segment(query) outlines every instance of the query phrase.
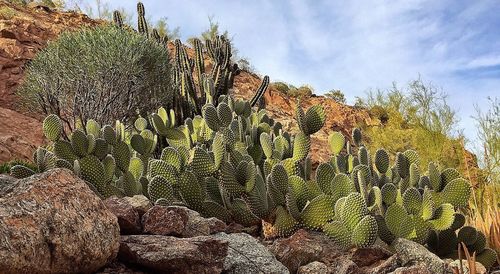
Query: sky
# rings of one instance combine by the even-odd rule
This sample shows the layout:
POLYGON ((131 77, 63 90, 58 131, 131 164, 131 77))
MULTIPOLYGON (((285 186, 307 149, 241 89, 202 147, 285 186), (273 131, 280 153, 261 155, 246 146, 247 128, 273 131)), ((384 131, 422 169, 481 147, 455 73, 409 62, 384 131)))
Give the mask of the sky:
MULTIPOLYGON (((402 1, 374 0, 331 1, 237 0, 218 1, 208 0, 143 0, 147 15, 154 21, 165 16, 170 27, 179 26, 183 41, 206 30, 209 24, 208 17, 212 16, 220 24, 220 29, 228 31, 241 57, 246 57, 259 74, 271 76, 271 81, 283 81, 298 86, 309 83, 318 95, 332 89, 339 89, 343 91, 349 103, 353 103, 356 96, 362 96, 370 89, 388 89, 395 81, 400 87, 419 77, 425 82, 430 82, 448 94, 448 103, 458 112, 459 124, 468 139, 475 142, 476 126, 471 116, 475 114, 474 104, 486 111, 488 104, 487 97, 500 97, 500 0, 475 1, 461 0, 406 0, 402 1)), ((110 0, 101 0, 113 9, 122 7, 129 11, 135 11, 136 1, 110 0)), ((95 5, 94 0, 88 0, 86 4, 95 5)))

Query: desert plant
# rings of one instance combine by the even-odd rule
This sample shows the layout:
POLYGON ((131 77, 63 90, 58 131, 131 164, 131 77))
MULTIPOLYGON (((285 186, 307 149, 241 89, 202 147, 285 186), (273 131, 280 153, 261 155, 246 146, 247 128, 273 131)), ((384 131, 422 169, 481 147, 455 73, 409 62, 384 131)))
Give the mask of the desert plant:
POLYGON ((346 99, 344 93, 340 90, 331 90, 327 92, 326 92, 324 96, 331 99, 335 100, 337 102, 345 104, 346 103, 346 99))
POLYGON ((71 132, 75 127, 77 123, 85 124, 90 118, 101 124, 111 123, 117 120, 127 122, 136 117, 138 112, 146 116, 147 112, 160 106, 169 106, 172 102, 173 92, 171 85, 169 58, 167 50, 156 42, 135 33, 112 26, 101 26, 62 34, 57 41, 52 42, 34 58, 28 67, 25 80, 18 93, 24 100, 27 107, 36 108, 47 114, 56 114, 64 122, 64 126, 71 132))

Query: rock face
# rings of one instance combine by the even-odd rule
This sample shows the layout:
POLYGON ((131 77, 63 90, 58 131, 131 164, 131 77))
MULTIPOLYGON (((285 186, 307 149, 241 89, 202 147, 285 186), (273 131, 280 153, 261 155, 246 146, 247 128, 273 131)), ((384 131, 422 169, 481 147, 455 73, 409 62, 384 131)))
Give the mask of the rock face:
POLYGON ((55 169, 24 179, 15 181, 8 186, 0 190, 0 233, 2 237, 0 241, 0 273, 75 273, 96 271, 115 257, 119 247, 119 229, 117 218, 110 212, 106 208, 102 202, 88 187, 85 182, 73 175, 70 171, 63 169, 55 169))
POLYGON ((274 257, 272 253, 256 239, 249 235, 244 233, 227 234, 225 233, 220 233, 209 236, 216 239, 228 242, 229 244, 229 250, 224 262, 224 269, 223 273, 232 274, 252 274, 256 273, 275 274, 282 274, 289 273, 288 269, 274 257))
POLYGON ((120 228, 120 234, 124 235, 135 234, 141 234, 141 224, 139 214, 137 210, 129 203, 125 199, 121 199, 116 197, 111 197, 103 201, 105 205, 118 219, 118 221, 120 228))
POLYGON ((392 246, 395 250, 398 255, 399 260, 401 261, 401 265, 405 266, 418 265, 423 265, 432 273, 445 273, 445 265, 443 261, 436 255, 429 251, 423 246, 410 240, 399 238, 392 243, 392 246))
POLYGON ((129 236, 122 236, 119 254, 119 259, 122 261, 142 266, 157 272, 166 273, 220 273, 225 265, 224 260, 228 252, 228 244, 226 241, 217 239, 211 236, 202 236, 190 238, 178 238, 170 236, 152 235, 131 235, 129 236))

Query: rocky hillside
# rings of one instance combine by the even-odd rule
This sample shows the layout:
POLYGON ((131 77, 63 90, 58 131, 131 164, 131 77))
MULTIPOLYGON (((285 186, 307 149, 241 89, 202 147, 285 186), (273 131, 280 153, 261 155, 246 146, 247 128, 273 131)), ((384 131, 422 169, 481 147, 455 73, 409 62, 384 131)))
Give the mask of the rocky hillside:
MULTIPOLYGON (((21 108, 15 91, 21 82, 25 64, 51 40, 55 39, 62 32, 68 30, 70 31, 85 26, 91 26, 103 23, 91 19, 82 14, 70 12, 56 12, 41 6, 32 6, 28 8, 20 8, 6 2, 0 2, 0 6, 7 7, 14 10, 14 16, 8 19, 0 17, 0 141, 0 163, 12 159, 31 159, 32 151, 43 142, 40 123, 41 116, 36 113, 32 113, 21 108)), ((333 130, 342 131, 347 137, 354 126, 360 123, 372 123, 367 111, 340 104, 333 100, 318 96, 302 100, 302 108, 317 104, 322 104, 328 116, 325 127, 313 136, 311 150, 314 162, 327 160, 328 154, 327 143, 328 133, 333 130)), ((294 112, 296 105, 296 100, 285 95, 270 87, 265 96, 267 109, 271 116, 282 123, 285 129, 295 131, 297 127, 294 118, 294 112)), ((261 82, 260 76, 243 71, 235 80, 235 96, 243 98, 251 98, 261 82)))

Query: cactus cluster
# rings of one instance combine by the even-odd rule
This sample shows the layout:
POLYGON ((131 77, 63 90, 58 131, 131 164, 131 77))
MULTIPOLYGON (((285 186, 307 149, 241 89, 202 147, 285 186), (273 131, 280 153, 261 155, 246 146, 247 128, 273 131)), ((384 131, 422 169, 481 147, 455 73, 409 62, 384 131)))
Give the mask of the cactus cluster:
MULTIPOLYGON (((222 35, 214 37, 203 42, 196 38, 192 41, 194 54, 190 57, 186 48, 179 39, 172 41, 175 51, 173 55, 174 57, 171 64, 173 69, 172 74, 174 85, 174 95, 173 100, 168 107, 174 110, 177 120, 182 121, 202 114, 202 108, 205 104, 209 103, 217 106, 220 96, 229 94, 230 89, 233 87, 234 77, 240 73, 238 65, 231 60, 232 54, 231 43, 228 38, 222 35), (210 64, 205 65, 205 57, 208 56, 210 64)), ((168 47, 169 39, 167 36, 161 37, 156 29, 149 30, 145 14, 144 6, 140 1, 137 5, 138 20, 137 31, 142 34, 168 47)), ((269 77, 265 76, 260 86, 253 97, 249 102, 252 107, 263 100, 263 96, 269 84, 269 77)), ((123 28, 126 27, 118 10, 113 13, 113 20, 116 26, 123 28)))

